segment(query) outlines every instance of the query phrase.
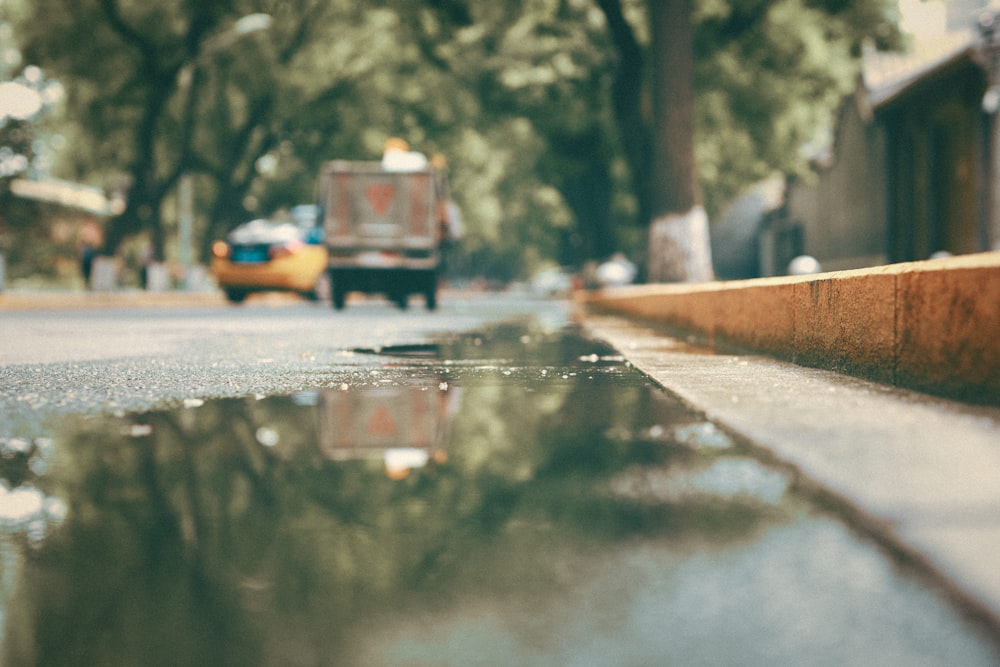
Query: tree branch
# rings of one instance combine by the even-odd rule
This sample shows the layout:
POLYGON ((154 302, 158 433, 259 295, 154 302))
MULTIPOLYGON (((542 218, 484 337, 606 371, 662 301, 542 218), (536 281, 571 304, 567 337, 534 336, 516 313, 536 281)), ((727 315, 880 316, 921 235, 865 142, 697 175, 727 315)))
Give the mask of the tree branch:
POLYGON ((152 62, 155 58, 152 46, 146 38, 129 24, 125 20, 121 13, 117 0, 100 0, 100 4, 110 27, 127 43, 133 46, 142 53, 144 59, 152 62))

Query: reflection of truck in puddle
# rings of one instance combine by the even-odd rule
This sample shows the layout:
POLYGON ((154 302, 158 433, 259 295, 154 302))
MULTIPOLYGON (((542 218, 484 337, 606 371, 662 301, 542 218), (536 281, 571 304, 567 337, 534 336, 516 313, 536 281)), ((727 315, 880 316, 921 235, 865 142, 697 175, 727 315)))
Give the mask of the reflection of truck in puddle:
POLYGON ((322 391, 318 398, 320 451, 326 458, 336 461, 379 458, 384 459, 387 475, 394 478, 404 478, 411 469, 422 467, 431 461, 442 462, 447 458, 446 447, 450 424, 457 410, 460 391, 443 381, 432 386, 393 386, 322 391))

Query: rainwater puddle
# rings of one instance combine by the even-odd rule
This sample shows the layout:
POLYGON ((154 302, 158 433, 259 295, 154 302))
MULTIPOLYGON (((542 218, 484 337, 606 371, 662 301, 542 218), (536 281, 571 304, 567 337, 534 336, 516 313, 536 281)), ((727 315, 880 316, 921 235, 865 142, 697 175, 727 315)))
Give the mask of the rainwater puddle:
POLYGON ((993 644, 931 588, 802 492, 788 472, 760 460, 753 451, 657 390, 612 351, 568 333, 508 327, 431 346, 351 351, 372 363, 329 385, 292 395, 186 402, 173 410, 114 416, 68 417, 49 439, 0 439, 0 538, 3 665, 146 665, 980 665, 997 664, 993 644))

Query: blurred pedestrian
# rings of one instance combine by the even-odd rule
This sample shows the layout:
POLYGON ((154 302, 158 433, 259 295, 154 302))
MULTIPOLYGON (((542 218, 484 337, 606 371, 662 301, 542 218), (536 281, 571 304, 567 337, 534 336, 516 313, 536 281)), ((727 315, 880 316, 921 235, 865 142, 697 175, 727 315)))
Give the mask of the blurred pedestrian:
POLYGON ((87 217, 81 225, 78 236, 78 250, 81 272, 86 288, 90 288, 94 260, 103 242, 103 232, 97 221, 92 217, 87 217))

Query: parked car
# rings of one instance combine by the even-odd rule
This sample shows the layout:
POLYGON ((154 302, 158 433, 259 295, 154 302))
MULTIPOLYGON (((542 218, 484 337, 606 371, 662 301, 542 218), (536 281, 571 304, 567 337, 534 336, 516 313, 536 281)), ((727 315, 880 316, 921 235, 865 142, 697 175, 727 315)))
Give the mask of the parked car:
POLYGON ((322 230, 314 226, 256 219, 238 227, 230 233, 225 241, 219 240, 213 244, 212 271, 218 284, 230 302, 241 303, 250 293, 273 291, 295 292, 311 300, 327 298, 328 288, 327 268, 328 253, 322 239, 322 230))

